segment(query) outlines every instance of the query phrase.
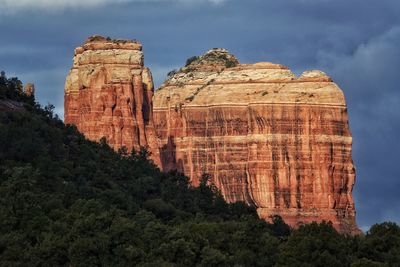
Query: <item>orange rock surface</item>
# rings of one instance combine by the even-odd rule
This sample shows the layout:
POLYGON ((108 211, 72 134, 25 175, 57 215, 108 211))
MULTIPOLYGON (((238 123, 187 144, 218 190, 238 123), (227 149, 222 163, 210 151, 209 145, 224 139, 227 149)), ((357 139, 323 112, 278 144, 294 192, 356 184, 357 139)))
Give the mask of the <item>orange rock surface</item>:
POLYGON ((64 106, 65 123, 74 124, 88 139, 97 141, 104 137, 111 146, 117 150, 124 146, 129 150, 134 149, 138 150, 142 147, 148 147, 153 153, 153 160, 159 164, 159 158, 152 116, 152 99, 154 88, 150 70, 143 65, 142 45, 136 41, 113 40, 99 36, 92 36, 83 45, 75 49, 75 54, 72 68, 66 79, 65 88, 65 101, 64 106))
POLYGON ((198 184, 201 174, 206 173, 211 175, 213 183, 217 186, 228 201, 243 201, 256 206, 260 217, 267 219, 276 214, 281 215, 286 222, 293 226, 314 221, 330 220, 340 232, 353 233, 358 232, 355 220, 355 211, 352 193, 355 177, 355 171, 351 156, 352 138, 349 130, 347 111, 343 93, 331 79, 320 71, 305 72, 298 78, 285 66, 266 62, 253 64, 238 64, 237 60, 225 50, 216 49, 210 51, 173 75, 155 92, 153 114, 160 145, 163 170, 177 169, 189 176, 194 184, 198 184))
POLYGON ((90 140, 98 140, 103 136, 116 150, 125 145, 128 149, 138 149, 142 146, 148 147, 156 164, 164 171, 177 169, 189 176, 193 184, 197 185, 202 174, 207 173, 228 202, 244 201, 257 207, 258 215, 267 220, 273 215, 280 215, 289 224, 293 226, 314 221, 330 220, 339 231, 346 233, 359 233, 355 220, 355 211, 352 193, 355 177, 355 171, 352 160, 352 138, 349 130, 346 104, 342 91, 328 76, 319 71, 308 71, 297 77, 285 66, 266 62, 251 64, 240 64, 235 57, 223 49, 214 49, 195 59, 175 73, 153 94, 153 85, 150 71, 143 66, 143 57, 140 42, 109 40, 95 35, 75 50, 74 65, 66 80, 65 93, 65 122, 75 124, 90 140))
POLYGON ((34 96, 35 94, 35 87, 33 83, 27 83, 26 85, 25 83, 24 89, 24 93, 28 96, 34 96))

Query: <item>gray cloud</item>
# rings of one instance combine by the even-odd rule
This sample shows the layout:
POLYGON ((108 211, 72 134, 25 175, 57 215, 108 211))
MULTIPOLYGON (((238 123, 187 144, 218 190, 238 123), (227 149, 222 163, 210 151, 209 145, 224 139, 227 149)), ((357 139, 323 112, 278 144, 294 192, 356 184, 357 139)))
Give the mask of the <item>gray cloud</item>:
POLYGON ((44 11, 48 12, 55 11, 59 11, 64 9, 79 8, 86 8, 99 7, 107 5, 116 5, 124 3, 137 2, 149 3, 152 2, 179 2, 182 4, 191 4, 195 3, 206 2, 217 5, 221 4, 227 0, 84 0, 86 1, 78 0, 12 0, 0 0, 0 6, 2 6, 0 13, 7 14, 15 14, 15 12, 29 10, 31 9, 44 11))
POLYGON ((131 0, 87 0, 83 1, 79 0, 17 0, 19 1, 11 0, 0 0, 0 4, 3 8, 2 9, 3 13, 11 13, 22 10, 35 9, 48 11, 64 9, 65 8, 88 8, 96 6, 101 6, 107 4, 113 4, 111 3, 117 4, 130 1, 131 0))
POLYGON ((398 77, 400 66, 400 27, 395 25, 380 35, 372 38, 366 42, 359 44, 352 54, 337 54, 326 51, 318 55, 322 65, 331 65, 327 67, 335 78, 342 86, 346 92, 350 115, 350 121, 354 138, 354 155, 358 168, 358 178, 355 193, 357 199, 360 221, 368 225, 373 223, 377 216, 380 221, 389 219, 400 221, 399 205, 400 201, 397 190, 400 186, 399 174, 395 166, 398 164, 398 154, 400 150, 400 145, 397 137, 400 130, 400 95, 398 77), (370 215, 371 210, 375 211, 375 216, 370 215))

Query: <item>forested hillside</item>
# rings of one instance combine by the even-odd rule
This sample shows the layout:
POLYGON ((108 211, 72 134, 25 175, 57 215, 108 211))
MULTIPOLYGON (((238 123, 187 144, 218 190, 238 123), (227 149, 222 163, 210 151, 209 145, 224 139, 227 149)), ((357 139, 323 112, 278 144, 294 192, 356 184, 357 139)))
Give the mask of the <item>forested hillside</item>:
POLYGON ((353 237, 338 234, 329 223, 303 225, 297 230, 290 229, 279 217, 275 217, 271 224, 259 219, 254 209, 241 203, 227 204, 205 174, 199 188, 190 186, 188 178, 176 172, 162 173, 148 158, 148 152, 144 149, 128 154, 125 149, 116 154, 104 141, 97 143, 89 141, 72 126, 66 126, 53 112, 53 107, 49 105, 43 108, 31 98, 24 95, 21 82, 16 78, 8 78, 1 72, 0 81, 0 104, 9 101, 21 103, 22 108, 15 110, 0 109, 0 266, 326 266, 400 266, 400 227, 394 223, 375 224, 366 235, 353 237))

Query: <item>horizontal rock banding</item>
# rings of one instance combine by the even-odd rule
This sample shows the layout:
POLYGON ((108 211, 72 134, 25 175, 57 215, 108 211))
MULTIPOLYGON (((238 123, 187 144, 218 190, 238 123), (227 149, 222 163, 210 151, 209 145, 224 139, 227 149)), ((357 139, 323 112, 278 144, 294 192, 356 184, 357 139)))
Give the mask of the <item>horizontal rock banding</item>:
POLYGON ((336 228, 343 232, 357 232, 353 199, 351 194, 355 175, 351 154, 352 137, 349 131, 346 105, 342 91, 332 82, 331 78, 319 71, 306 72, 298 78, 284 66, 272 63, 238 64, 230 68, 204 68, 205 63, 200 58, 171 77, 156 92, 154 98, 154 121, 160 145, 162 166, 165 170, 177 169, 188 175, 194 184, 198 184, 202 174, 207 173, 211 175, 213 183, 217 186, 228 201, 244 201, 256 206, 261 217, 268 219, 270 215, 280 214, 292 227, 304 222, 331 220, 336 228))
POLYGON ((125 146, 129 151, 133 149, 138 150, 142 147, 148 147, 152 150, 154 162, 159 162, 154 127, 152 119, 152 109, 153 83, 151 74, 149 69, 143 66, 143 56, 141 44, 136 41, 113 40, 99 36, 95 36, 88 39, 85 44, 75 49, 75 55, 72 68, 66 79, 65 90, 65 122, 76 125, 80 131, 84 133, 87 138, 97 141, 104 137, 111 146, 117 150, 125 146))
POLYGON ((91 141, 105 137, 110 145, 116 149, 126 146, 129 150, 147 146, 156 164, 164 171, 176 169, 185 173, 194 185, 198 185, 202 175, 207 172, 228 202, 243 201, 256 206, 259 216, 268 220, 273 215, 281 215, 287 223, 293 226, 313 221, 330 220, 339 231, 346 233, 356 233, 355 212, 352 196, 355 174, 351 153, 352 138, 349 130, 346 103, 342 92, 330 77, 319 71, 308 71, 297 77, 286 66, 267 62, 252 64, 240 64, 235 57, 223 49, 212 49, 202 56, 191 58, 185 67, 171 74, 168 80, 158 89, 153 98, 153 85, 150 71, 143 66, 142 46, 136 41, 111 40, 96 35, 75 50, 74 65, 66 80, 65 95, 65 122, 75 124, 91 141))

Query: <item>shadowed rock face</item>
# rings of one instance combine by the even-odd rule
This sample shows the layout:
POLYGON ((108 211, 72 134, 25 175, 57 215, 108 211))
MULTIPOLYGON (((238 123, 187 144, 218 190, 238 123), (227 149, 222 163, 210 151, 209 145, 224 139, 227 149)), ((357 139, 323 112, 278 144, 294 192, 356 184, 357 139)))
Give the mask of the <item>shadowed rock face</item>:
POLYGON ((129 150, 136 149, 137 151, 141 147, 149 147, 153 154, 154 162, 159 163, 158 153, 152 116, 152 99, 154 88, 151 74, 149 69, 143 66, 143 56, 141 43, 135 41, 113 40, 99 36, 92 36, 83 45, 75 49, 75 54, 72 68, 66 79, 65 88, 65 123, 75 124, 78 128, 88 139, 97 141, 104 137, 113 148, 117 150, 124 146, 129 150))
POLYGON ((174 74, 153 94, 153 85, 150 71, 143 67, 143 56, 140 43, 133 41, 108 40, 95 35, 75 50, 74 65, 66 80, 65 93, 65 122, 75 124, 90 140, 98 140, 104 136, 115 149, 125 146, 130 149, 148 146, 155 162, 165 171, 177 169, 189 176, 193 184, 197 185, 202 174, 207 173, 211 175, 212 181, 221 191, 227 201, 244 201, 257 207, 260 217, 267 219, 272 215, 281 215, 287 223, 293 226, 313 221, 331 220, 337 229, 346 233, 358 233, 352 196, 355 174, 351 153, 352 140, 348 125, 347 111, 343 93, 331 79, 320 71, 305 72, 298 78, 284 66, 267 62, 252 64, 240 64, 234 56, 224 49, 212 49, 199 58, 192 58, 187 65, 174 74))
POLYGON ((238 64, 237 60, 225 50, 211 50, 170 77, 155 93, 153 110, 156 132, 160 143, 162 166, 164 170, 177 169, 189 176, 193 184, 197 185, 202 174, 207 173, 211 174, 213 183, 217 186, 228 201, 243 201, 256 205, 260 217, 267 219, 272 215, 279 214, 292 226, 313 221, 330 220, 340 232, 354 233, 359 231, 356 226, 354 204, 352 196, 355 174, 351 153, 352 139, 349 129, 346 105, 343 93, 331 79, 320 71, 305 72, 298 78, 284 66, 267 62, 252 64, 238 64))

